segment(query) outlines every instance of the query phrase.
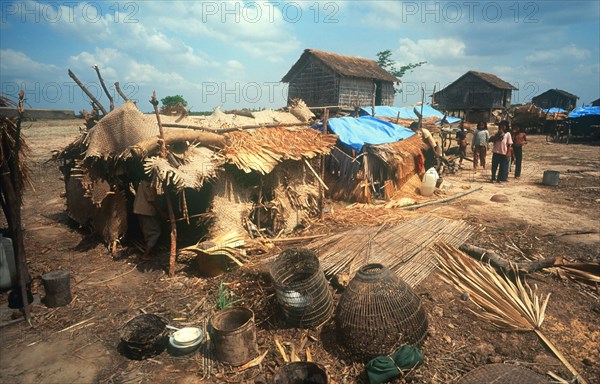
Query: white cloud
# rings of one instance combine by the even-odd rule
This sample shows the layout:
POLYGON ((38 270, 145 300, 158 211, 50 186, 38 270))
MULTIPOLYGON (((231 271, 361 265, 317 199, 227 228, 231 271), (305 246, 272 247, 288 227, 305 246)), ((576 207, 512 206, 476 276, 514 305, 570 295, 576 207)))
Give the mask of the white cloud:
POLYGON ((452 38, 430 39, 420 39, 416 41, 406 38, 400 39, 400 46, 396 51, 397 57, 401 59, 404 64, 409 63, 423 61, 434 62, 438 60, 444 60, 442 61, 461 59, 465 59, 465 42, 452 38))
POLYGON ((555 63, 565 61, 581 60, 589 58, 591 54, 589 50, 577 48, 574 43, 570 45, 558 48, 543 50, 537 50, 525 57, 525 60, 530 63, 555 63))
POLYGON ((2 58, 0 61, 0 71, 3 76, 20 76, 36 74, 36 73, 44 75, 58 70, 57 66, 50 64, 41 63, 32 59, 26 54, 20 51, 16 51, 11 49, 0 50, 0 55, 2 58))
POLYGON ((173 87, 185 85, 186 82, 183 76, 173 71, 165 72, 160 70, 153 65, 137 61, 129 55, 114 48, 96 48, 94 52, 82 52, 69 58, 70 65, 81 73, 91 74, 91 68, 95 63, 99 66, 105 79, 135 83, 141 86, 152 85, 168 85, 173 87))

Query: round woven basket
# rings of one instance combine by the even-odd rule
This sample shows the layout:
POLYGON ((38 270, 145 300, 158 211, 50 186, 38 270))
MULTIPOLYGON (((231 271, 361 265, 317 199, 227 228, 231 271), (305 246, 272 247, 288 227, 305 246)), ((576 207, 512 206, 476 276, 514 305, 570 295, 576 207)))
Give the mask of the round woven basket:
POLYGON ((336 311, 335 319, 338 339, 347 349, 349 353, 349 358, 366 360, 377 356, 389 354, 403 344, 420 346, 427 334, 428 323, 426 314, 419 298, 407 284, 391 273, 389 269, 380 264, 369 264, 360 268, 341 296, 336 311))
POLYGON ((282 308, 288 323, 301 328, 311 328, 322 324, 329 319, 333 311, 333 297, 327 281, 323 272, 320 267, 319 260, 315 253, 307 249, 301 248, 290 248, 281 253, 270 266, 270 274, 273 280, 277 298, 282 308))
POLYGON ((515 365, 503 364, 488 364, 475 369, 469 372, 458 381, 458 384, 486 384, 490 383, 499 384, 513 384, 517 383, 522 384, 547 384, 551 382, 544 377, 529 369, 515 365))
POLYGON ((120 332, 121 346, 123 354, 132 359, 141 360, 160 354, 165 349, 167 340, 167 334, 166 321, 157 315, 151 314, 141 314, 132 319, 124 325, 120 332))

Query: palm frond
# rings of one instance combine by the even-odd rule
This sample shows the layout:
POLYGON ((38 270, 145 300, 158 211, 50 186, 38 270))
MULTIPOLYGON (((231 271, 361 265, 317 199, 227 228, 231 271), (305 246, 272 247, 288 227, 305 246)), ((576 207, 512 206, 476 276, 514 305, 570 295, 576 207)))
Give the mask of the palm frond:
POLYGON ((505 275, 499 274, 490 266, 477 261, 473 259, 454 247, 444 243, 440 243, 435 246, 435 251, 444 280, 450 283, 460 291, 467 291, 474 304, 482 311, 471 311, 477 316, 489 321, 497 328, 508 330, 530 331, 540 328, 544 319, 544 314, 550 295, 545 296, 537 294, 537 286, 534 290, 526 283, 517 278, 515 283, 505 275))

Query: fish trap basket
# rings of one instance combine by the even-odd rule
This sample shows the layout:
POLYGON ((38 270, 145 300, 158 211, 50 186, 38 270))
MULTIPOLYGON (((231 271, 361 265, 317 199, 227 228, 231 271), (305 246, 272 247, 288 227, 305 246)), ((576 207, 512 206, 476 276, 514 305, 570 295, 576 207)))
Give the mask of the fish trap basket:
POLYGON ((333 312, 333 297, 328 283, 320 266, 319 260, 315 253, 307 249, 301 248, 290 248, 281 253, 270 266, 270 274, 274 283, 277 299, 282 308, 287 321, 291 325, 303 328, 311 328, 321 325, 329 319, 333 312))
POLYGON ((475 369, 469 372, 458 381, 458 384, 486 384, 490 383, 499 384, 513 384, 517 383, 522 384, 547 384, 550 382, 544 377, 529 369, 515 365, 501 364, 488 364, 475 369))
POLYGON ((167 334, 166 321, 154 314, 142 314, 134 318, 125 324, 121 331, 120 335, 122 350, 123 354, 131 359, 142 360, 159 354, 165 349, 167 340, 167 334))
POLYGON ((419 298, 410 287, 381 264, 369 264, 360 268, 341 296, 336 311, 335 319, 338 339, 346 348, 350 359, 363 360, 370 359, 376 356, 389 354, 403 344, 420 346, 425 338, 427 333, 428 323, 427 316, 419 298))

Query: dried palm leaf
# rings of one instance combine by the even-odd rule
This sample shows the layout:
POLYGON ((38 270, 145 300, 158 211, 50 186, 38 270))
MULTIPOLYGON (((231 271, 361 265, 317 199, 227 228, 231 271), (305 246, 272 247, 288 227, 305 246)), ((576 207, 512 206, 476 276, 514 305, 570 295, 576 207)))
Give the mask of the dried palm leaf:
POLYGON ((583 262, 573 263, 565 262, 560 266, 553 269, 561 278, 573 280, 589 284, 595 284, 600 283, 600 262, 583 262))
POLYGON ((245 245, 246 240, 245 236, 235 231, 229 231, 229 232, 221 234, 206 242, 199 242, 194 245, 180 249, 179 254, 183 259, 189 259, 190 257, 194 257, 201 253, 210 256, 225 256, 239 266, 243 265, 244 259, 244 253, 242 249, 245 245))
POLYGON ((151 157, 146 159, 144 163, 145 172, 152 177, 152 184, 156 187, 159 194, 163 193, 162 187, 165 183, 174 185, 179 192, 185 188, 200 189, 206 179, 214 177, 216 168, 213 159, 213 152, 209 149, 202 147, 190 146, 186 152, 181 157, 177 157, 172 156, 167 159, 159 157, 151 157))
POLYGON ((474 315, 486 320, 499 329, 517 331, 533 331, 554 353, 576 378, 582 384, 586 383, 575 369, 549 339, 545 337, 540 328, 544 320, 544 316, 550 294, 545 297, 537 294, 537 286, 534 290, 526 283, 517 278, 516 283, 512 281, 505 275, 497 273, 490 265, 482 263, 470 257, 453 246, 443 243, 436 243, 434 250, 444 280, 461 292, 467 291, 472 302, 482 311, 480 312, 469 309, 474 315))
POLYGON ((461 291, 467 291, 472 299, 473 303, 484 312, 471 311, 476 315, 489 321, 498 328, 507 330, 530 331, 540 327, 544 318, 544 312, 550 295, 540 300, 535 291, 518 279, 513 283, 506 275, 500 275, 489 265, 481 263, 458 250, 444 243, 436 244, 435 252, 440 264, 443 279, 461 291))

